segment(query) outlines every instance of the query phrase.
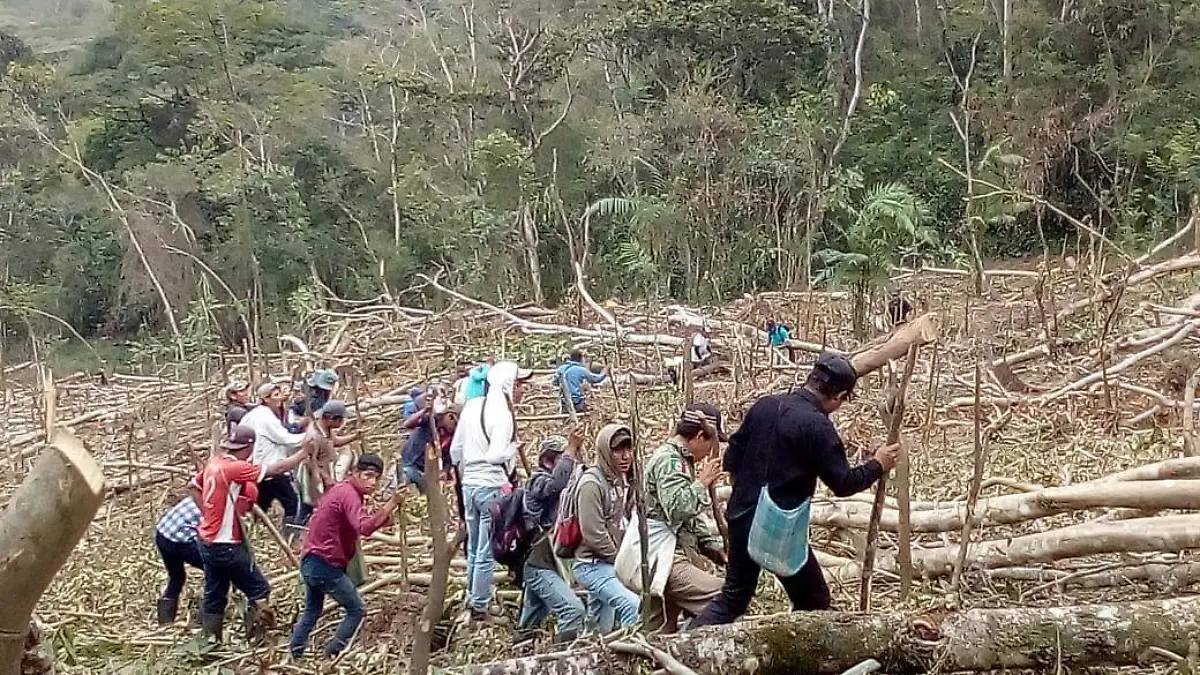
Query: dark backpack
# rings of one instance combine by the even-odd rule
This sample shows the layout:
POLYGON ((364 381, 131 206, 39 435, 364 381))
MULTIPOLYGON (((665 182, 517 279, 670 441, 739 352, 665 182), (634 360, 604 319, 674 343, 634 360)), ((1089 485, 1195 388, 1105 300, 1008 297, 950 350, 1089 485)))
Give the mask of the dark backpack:
POLYGON ((524 513, 524 489, 517 488, 502 496, 489 507, 492 524, 491 543, 494 560, 506 566, 517 574, 529 550, 532 538, 530 530, 526 527, 524 513))

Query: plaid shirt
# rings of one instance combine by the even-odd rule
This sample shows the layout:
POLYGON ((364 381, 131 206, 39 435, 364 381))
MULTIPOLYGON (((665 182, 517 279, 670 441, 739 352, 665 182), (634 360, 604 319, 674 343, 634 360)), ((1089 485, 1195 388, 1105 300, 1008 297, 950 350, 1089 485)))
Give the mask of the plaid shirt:
POLYGON ((201 510, 190 495, 185 497, 162 516, 156 527, 157 532, 170 541, 178 543, 188 543, 194 541, 197 536, 197 529, 201 516, 201 510))

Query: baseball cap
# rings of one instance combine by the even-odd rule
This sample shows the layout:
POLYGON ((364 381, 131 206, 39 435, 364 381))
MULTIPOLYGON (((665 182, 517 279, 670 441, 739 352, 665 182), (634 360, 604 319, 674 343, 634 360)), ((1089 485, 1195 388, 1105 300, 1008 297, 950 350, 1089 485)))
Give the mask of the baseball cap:
POLYGON ((282 386, 280 383, 272 382, 268 381, 259 386, 257 393, 259 400, 264 399, 271 395, 274 391, 282 386))
POLYGON ((821 374, 824 379, 835 388, 841 391, 852 392, 858 377, 849 359, 845 356, 830 352, 823 352, 818 357, 813 367, 814 371, 821 374))
POLYGON ((223 449, 234 451, 243 450, 255 444, 256 436, 255 432, 251 427, 239 424, 234 427, 229 436, 222 444, 223 449))
POLYGON ((631 432, 625 428, 620 428, 614 432, 610 439, 610 448, 613 449, 617 448, 626 443, 632 444, 633 440, 631 432))
POLYGON ((360 456, 356 464, 356 471, 362 471, 373 470, 378 473, 382 474, 384 470, 384 463, 381 457, 376 454, 365 454, 360 456))
POLYGON ((335 400, 329 400, 316 412, 319 416, 327 418, 345 418, 347 415, 347 407, 341 401, 335 400))
POLYGON ((685 408, 679 422, 676 427, 676 432, 687 437, 691 437, 701 430, 703 424, 691 418, 698 414, 704 416, 713 424, 717 431, 718 441, 727 443, 729 439, 722 426, 722 416, 720 410, 714 405, 707 403, 692 403, 685 408))
POLYGON ((328 369, 322 369, 314 372, 308 379, 309 386, 331 391, 339 381, 339 377, 335 371, 328 369))
POLYGON ((543 439, 539 448, 539 454, 552 453, 557 454, 561 454, 565 451, 567 444, 567 438, 561 435, 551 435, 543 439))
POLYGON ((224 393, 226 397, 233 393, 247 390, 250 386, 247 381, 239 380, 234 380, 229 382, 224 389, 224 393))

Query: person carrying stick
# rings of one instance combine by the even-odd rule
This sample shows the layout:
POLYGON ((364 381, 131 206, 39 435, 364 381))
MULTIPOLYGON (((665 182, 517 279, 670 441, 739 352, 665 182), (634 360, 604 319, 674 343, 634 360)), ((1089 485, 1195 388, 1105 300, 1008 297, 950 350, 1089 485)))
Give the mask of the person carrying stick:
POLYGON ((365 615, 365 606, 346 569, 357 552, 359 538, 369 536, 377 530, 390 524, 394 512, 403 502, 403 490, 398 490, 374 513, 365 513, 363 499, 375 491, 384 469, 384 463, 378 455, 368 454, 360 457, 350 477, 329 489, 314 512, 301 553, 301 571, 306 591, 305 608, 293 629, 289 647, 292 658, 303 658, 310 635, 322 613, 326 595, 332 597, 346 612, 333 637, 324 647, 324 656, 333 658, 346 648, 365 615))
POLYGON ((254 430, 244 425, 237 425, 222 446, 222 453, 211 458, 196 480, 201 490, 201 517, 198 529, 198 542, 205 575, 205 585, 200 617, 202 633, 220 642, 230 586, 237 588, 247 597, 246 630, 248 638, 256 633, 268 606, 270 585, 252 559, 240 518, 253 510, 259 491, 259 484, 272 476, 284 475, 307 459, 307 451, 303 449, 279 462, 268 465, 256 465, 248 462, 256 437, 254 430))
POLYGON ((703 402, 687 406, 675 427, 674 434, 655 450, 647 460, 644 475, 647 517, 653 523, 660 523, 676 534, 676 543, 669 574, 658 598, 651 594, 651 614, 647 629, 669 633, 677 631, 680 611, 694 617, 721 591, 723 580, 696 564, 700 555, 721 566, 726 564, 724 545, 720 537, 707 526, 701 515, 712 508, 710 489, 722 474, 718 455, 719 443, 729 441, 721 429, 721 413, 715 406, 703 402))
MULTIPOLYGON (((804 507, 814 494, 818 478, 838 496, 848 496, 867 489, 896 464, 900 445, 886 445, 875 452, 874 457, 858 467, 850 468, 841 438, 829 417, 850 399, 858 377, 848 358, 826 352, 820 355, 801 390, 763 397, 751 406, 740 429, 733 435, 725 455, 724 468, 733 477, 733 491, 726 513, 730 538, 729 564, 722 592, 691 622, 690 627, 731 623, 745 613, 755 593, 762 564, 751 552, 751 532, 768 537, 785 537, 793 533, 755 530, 755 525, 767 520, 767 512, 759 513, 761 504, 786 515, 804 507)), ((831 605, 831 596, 816 558, 807 544, 807 520, 801 540, 804 550, 795 552, 803 563, 788 576, 777 573, 795 611, 827 610, 831 605)))

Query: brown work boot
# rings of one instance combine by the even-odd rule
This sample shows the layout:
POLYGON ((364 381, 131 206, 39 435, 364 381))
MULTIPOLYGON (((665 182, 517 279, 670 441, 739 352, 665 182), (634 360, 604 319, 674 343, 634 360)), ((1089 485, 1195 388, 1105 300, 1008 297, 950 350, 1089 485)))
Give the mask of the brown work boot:
POLYGON ((271 607, 264 603, 249 602, 247 606, 245 617, 245 633, 247 642, 256 646, 263 643, 270 629, 274 628, 275 622, 275 616, 271 607))

